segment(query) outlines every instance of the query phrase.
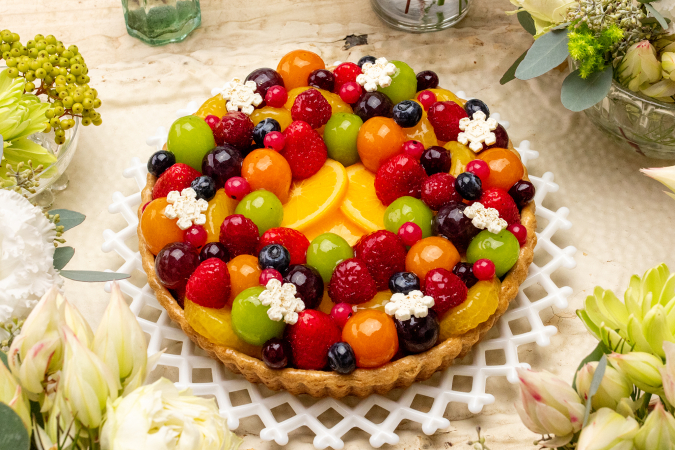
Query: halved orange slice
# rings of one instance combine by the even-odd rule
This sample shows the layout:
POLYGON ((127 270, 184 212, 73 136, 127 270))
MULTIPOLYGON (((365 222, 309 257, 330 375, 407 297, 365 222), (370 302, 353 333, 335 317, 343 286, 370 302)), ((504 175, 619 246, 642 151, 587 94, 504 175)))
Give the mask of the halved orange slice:
POLYGON ((377 197, 374 185, 375 179, 375 175, 367 169, 360 163, 347 167, 347 175, 349 178, 349 187, 345 198, 340 208, 345 215, 356 224, 368 232, 385 229, 383 219, 386 208, 377 197))

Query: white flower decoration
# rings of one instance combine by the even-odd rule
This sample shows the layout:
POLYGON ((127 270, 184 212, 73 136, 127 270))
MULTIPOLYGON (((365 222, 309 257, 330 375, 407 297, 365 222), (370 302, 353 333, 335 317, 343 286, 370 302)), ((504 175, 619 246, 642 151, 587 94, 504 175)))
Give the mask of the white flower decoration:
POLYGON ((486 229, 490 232, 496 234, 500 232, 509 225, 504 219, 500 218, 498 210, 494 208, 485 208, 483 204, 476 202, 465 208, 464 215, 472 220, 473 226, 480 229, 486 229))
POLYGON ((304 303, 300 298, 296 297, 297 290, 295 285, 291 283, 282 283, 276 279, 272 279, 267 283, 266 288, 258 297, 262 304, 270 307, 267 312, 269 318, 274 321, 281 321, 282 319, 288 324, 294 325, 298 319, 298 313, 305 309, 304 303))
POLYGON ((434 306, 435 303, 433 297, 424 295, 420 290, 413 290, 407 294, 399 293, 393 294, 389 301, 385 306, 385 312, 389 315, 395 316, 399 320, 409 320, 413 314, 417 318, 422 318, 428 316, 428 309, 434 306))
POLYGON ((149 146, 155 147, 156 150, 161 150, 167 142, 168 136, 168 132, 165 127, 160 126, 156 130, 154 135, 146 139, 146 144, 149 146))
POLYGON ((459 128, 463 131, 458 134, 458 142, 465 145, 470 142, 469 148, 476 153, 482 151, 484 142, 488 146, 496 143, 496 135, 492 132, 498 127, 498 122, 493 118, 487 118, 483 111, 478 111, 473 114, 473 119, 465 118, 460 119, 459 124, 459 128))
POLYGON ((368 62, 362 65, 362 74, 357 75, 356 82, 359 83, 368 92, 373 92, 377 90, 378 86, 383 87, 387 87, 391 85, 392 81, 391 75, 396 74, 396 67, 393 63, 389 63, 385 58, 378 58, 374 64, 368 62))
POLYGON ((241 110, 245 114, 249 115, 253 113, 255 107, 261 104, 263 100, 262 96, 255 92, 257 88, 257 84, 253 81, 247 81, 243 83, 240 78, 233 78, 232 81, 226 83, 222 89, 216 89, 212 90, 212 95, 217 95, 219 92, 226 101, 227 99, 226 107, 228 111, 232 112, 241 110))
POLYGON ((56 235, 55 225, 46 218, 40 208, 34 206, 20 194, 7 190, 0 190, 0 322, 4 322, 12 317, 25 318, 41 298, 54 284, 61 286, 63 282, 53 265, 53 261, 55 249, 54 242, 56 235))
POLYGON ((204 225, 206 221, 206 216, 201 213, 206 211, 208 207, 208 202, 203 199, 196 199, 196 192, 191 188, 185 188, 182 192, 176 191, 171 191, 167 196, 167 202, 169 203, 164 210, 164 214, 167 218, 172 219, 178 218, 177 225, 182 231, 190 228, 193 224, 198 225, 204 225))

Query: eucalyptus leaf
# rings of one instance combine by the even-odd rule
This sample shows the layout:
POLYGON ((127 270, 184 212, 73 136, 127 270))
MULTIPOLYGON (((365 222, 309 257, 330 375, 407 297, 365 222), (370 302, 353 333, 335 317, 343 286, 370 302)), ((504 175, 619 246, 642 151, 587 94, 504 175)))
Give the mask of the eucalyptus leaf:
POLYGON ((517 17, 522 27, 530 34, 534 36, 536 33, 536 28, 534 20, 529 12, 522 9, 517 12, 517 17))
POLYGON ((647 3, 644 4, 646 8, 653 17, 657 20, 659 24, 664 30, 669 28, 667 27, 669 27, 667 22, 665 18, 651 5, 647 3))
POLYGON ((57 209, 55 210, 49 211, 49 214, 54 215, 59 214, 60 218, 58 225, 64 227, 64 232, 81 224, 85 220, 86 216, 78 212, 73 211, 65 209, 57 209))
POLYGON ((512 65, 505 73, 500 80, 500 84, 503 85, 515 79, 515 74, 518 67, 525 57, 528 51, 525 51, 512 65))
POLYGON ((129 274, 110 272, 87 271, 69 270, 63 270, 59 272, 61 276, 75 281, 88 282, 98 282, 119 280, 129 278, 129 274))
POLYGON ((515 73, 516 78, 523 80, 528 80, 540 76, 556 67, 565 61, 569 55, 568 46, 568 30, 555 30, 545 34, 535 41, 522 62, 518 67, 515 73))
POLYGON ((613 77, 613 70, 610 64, 604 71, 591 74, 585 79, 581 78, 578 69, 567 76, 562 85, 561 94, 561 100, 564 106, 568 109, 575 112, 582 111, 596 104, 606 97, 610 89, 613 77))
POLYGON ((600 360, 603 355, 611 353, 611 352, 603 342, 599 342, 595 349, 588 355, 583 359, 577 368, 573 381, 572 386, 576 391, 576 385, 577 375, 579 371, 585 365, 590 362, 595 362, 600 360))
POLYGON ((54 267, 56 270, 60 270, 67 265, 73 256, 75 252, 74 248, 66 246, 67 247, 57 247, 54 254, 54 267))
POLYGON ((29 450, 30 446, 29 436, 24 424, 19 416, 6 404, 0 402, 0 450, 29 450))
POLYGON ((598 390, 605 373, 607 365, 607 357, 604 353, 599 361, 594 373, 593 379, 592 379, 588 395, 586 402, 586 406, 584 418, 582 427, 586 426, 590 413, 591 409, 592 399, 595 394, 598 390))
POLYGON ((0 350, 0 361, 9 369, 8 361, 7 356, 4 352, 0 350))

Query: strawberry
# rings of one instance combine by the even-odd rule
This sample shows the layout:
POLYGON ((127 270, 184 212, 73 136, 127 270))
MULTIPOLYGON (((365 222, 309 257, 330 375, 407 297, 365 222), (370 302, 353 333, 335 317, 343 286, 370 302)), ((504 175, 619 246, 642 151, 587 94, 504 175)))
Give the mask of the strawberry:
POLYGON ((215 140, 218 145, 229 144, 241 151, 247 151, 252 143, 254 125, 248 115, 238 111, 233 111, 227 113, 215 126, 214 136, 215 140))
POLYGON ((482 203, 485 208, 493 208, 497 210, 501 218, 507 221, 508 225, 519 224, 521 219, 518 208, 514 200, 504 189, 498 188, 491 188, 483 191, 483 192, 478 202, 482 203))
POLYGON ((291 109, 291 114, 294 121, 302 120, 308 123, 311 127, 315 129, 319 128, 327 123, 331 116, 332 112, 331 106, 319 91, 315 89, 308 89, 297 96, 291 109))
POLYGON ((258 254, 266 245, 273 244, 281 244, 289 251, 291 258, 290 265, 306 264, 306 253, 310 243, 306 236, 302 233, 294 229, 282 227, 268 229, 261 235, 257 250, 258 254))
POLYGON ((299 313, 298 322, 285 328, 285 337, 291 347, 293 363, 296 368, 306 370, 322 370, 328 363, 328 352, 331 346, 341 340, 341 332, 339 328, 329 315, 317 310, 308 309, 299 313))
POLYGON ((221 225, 220 230, 219 240, 227 249, 231 258, 244 254, 255 255, 259 240, 259 231, 254 222, 242 215, 238 214, 234 214, 226 217, 221 225))
POLYGON ((468 293, 467 287, 461 279, 453 273, 443 268, 429 270, 425 277, 424 294, 433 297, 435 303, 432 309, 441 317, 448 311, 464 302, 466 300, 468 293))
POLYGON ((361 67, 356 64, 350 62, 346 62, 339 65, 333 70, 333 74, 335 77, 334 88, 334 92, 338 93, 343 85, 348 82, 355 82, 358 75, 362 73, 361 67))
POLYGON ((418 161, 406 154, 399 154, 388 160, 379 168, 376 175, 375 186, 377 196, 384 205, 389 205, 395 200, 403 196, 411 196, 419 199, 421 196, 421 188, 422 184, 427 177, 425 170, 418 161))
POLYGON ((231 289, 230 276, 226 263, 217 258, 209 258, 201 263, 195 270, 190 277, 187 284, 185 294, 186 298, 199 305, 205 307, 220 309, 224 307, 230 296, 231 289))
POLYGON ((460 119, 468 117, 468 115, 464 109, 456 103, 451 101, 435 102, 428 110, 428 118, 433 127, 437 138, 442 141, 456 141, 460 131, 459 126, 460 119))
POLYGON ((307 122, 301 121, 294 121, 288 126, 284 132, 285 142, 284 149, 279 153, 286 158, 291 168, 293 179, 298 180, 304 179, 313 175, 321 169, 327 158, 327 148, 322 138, 307 122))
POLYGON ((389 231, 384 230, 380 230, 364 236, 358 241, 354 247, 354 256, 364 262, 368 270, 374 279, 378 290, 384 290, 388 288, 388 283, 390 278, 394 273, 405 271, 406 248, 399 236, 389 231))
POLYGON ((192 181, 202 175, 198 171, 183 163, 178 163, 173 165, 162 174, 158 179, 153 189, 152 196, 153 200, 158 198, 165 197, 172 191, 180 191, 191 186, 192 181))
POLYGON ((377 292, 376 284, 364 261, 356 258, 350 258, 339 263, 336 267, 329 282, 328 291, 329 296, 334 303, 340 303, 359 304, 364 303, 372 299, 377 292))
POLYGON ((436 173, 423 181, 421 191, 421 198, 432 210, 437 211, 452 201, 461 202, 462 198, 457 192, 454 187, 455 179, 451 174, 444 173, 436 173))

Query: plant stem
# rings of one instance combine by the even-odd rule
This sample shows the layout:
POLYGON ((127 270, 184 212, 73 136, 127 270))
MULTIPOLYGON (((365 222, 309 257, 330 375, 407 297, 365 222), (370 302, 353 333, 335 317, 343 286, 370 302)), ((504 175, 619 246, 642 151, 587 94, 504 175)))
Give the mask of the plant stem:
POLYGON ((408 14, 411 1, 412 0, 407 0, 405 11, 405 14, 408 14))

